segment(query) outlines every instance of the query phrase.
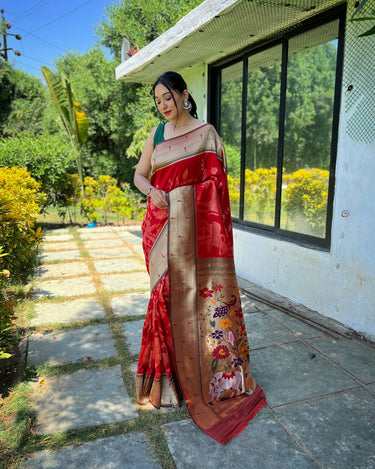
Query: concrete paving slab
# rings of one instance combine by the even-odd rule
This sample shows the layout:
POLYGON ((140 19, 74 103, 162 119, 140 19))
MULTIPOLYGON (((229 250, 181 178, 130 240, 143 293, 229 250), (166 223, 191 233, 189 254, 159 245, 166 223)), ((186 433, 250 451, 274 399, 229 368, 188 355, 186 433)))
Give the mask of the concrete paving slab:
MULTIPOLYGON (((108 240, 104 239, 93 239, 91 240, 84 240, 84 244, 85 248, 108 248, 108 240)), ((111 247, 116 246, 124 246, 124 243, 120 238, 110 239, 110 245, 111 247)))
POLYGON ((140 222, 133 225, 125 225, 113 226, 112 229, 113 231, 118 233, 125 232, 137 232, 142 233, 141 228, 141 223, 143 222, 140 222))
POLYGON ((316 328, 312 327, 300 320, 279 310, 274 309, 270 309, 265 313, 270 316, 286 327, 293 331, 299 336, 305 338, 313 337, 322 336, 326 337, 324 333, 316 328))
MULTIPOLYGON (((301 304, 297 304, 291 300, 263 287, 262 287, 244 279, 237 277, 239 286, 241 288, 247 292, 261 299, 274 305, 282 309, 286 309, 321 325, 330 329, 340 335, 351 337, 353 332, 353 330, 333 319, 323 315, 301 304)), ((265 308, 269 307, 265 304, 265 308)))
POLYGON ((84 261, 77 261, 75 262, 67 262, 56 264, 44 264, 38 267, 36 272, 36 276, 40 278, 64 277, 86 275, 90 273, 88 267, 84 261))
POLYGON ((88 326, 76 329, 59 332, 49 332, 33 334, 29 337, 29 343, 27 361, 28 366, 37 365, 46 363, 50 365, 58 365, 85 360, 98 360, 117 355, 114 341, 112 338, 108 325, 97 325, 93 326, 88 326))
POLYGON ((52 298, 58 296, 70 297, 97 293, 91 277, 80 277, 78 278, 74 278, 54 280, 41 281, 37 283, 33 292, 33 299, 46 298, 52 298))
POLYGON ((97 230, 99 229, 80 229, 82 230, 77 230, 79 231, 79 235, 81 240, 89 240, 106 239, 111 240, 118 239, 118 235, 111 230, 99 231, 97 230))
POLYGON ((133 316, 140 315, 145 315, 147 311, 148 303, 150 298, 149 293, 136 293, 132 294, 127 294, 112 298, 111 302, 111 306, 115 315, 121 317, 133 316))
POLYGON ((80 259, 81 257, 80 251, 76 250, 69 250, 67 251, 56 251, 42 252, 38 257, 41 263, 59 261, 69 260, 80 259))
POLYGON ((245 295, 244 294, 240 294, 241 300, 241 304, 243 312, 244 313, 249 313, 258 312, 262 310, 257 306, 259 306, 259 302, 257 302, 251 299, 245 295))
POLYGON ((137 244, 142 243, 142 233, 140 229, 139 232, 125 232, 121 233, 120 231, 119 235, 123 240, 130 244, 137 244))
POLYGON ((290 437, 269 412, 261 410, 242 433, 231 440, 224 446, 206 435, 190 420, 170 423, 163 426, 165 430, 169 449, 174 459, 177 469, 195 469, 199 468, 212 469, 231 467, 242 468, 255 468, 278 469, 288 468, 299 469, 316 469, 316 465, 295 444, 290 437))
POLYGON ((94 266, 97 272, 100 273, 124 272, 141 271, 145 271, 146 273, 146 268, 144 263, 135 258, 130 258, 120 259, 114 258, 116 259, 107 259, 96 261, 94 262, 94 266))
MULTIPOLYGON (((268 311, 272 308, 270 306, 266 304, 259 301, 254 300, 244 295, 241 296, 241 301, 243 305, 245 305, 245 306, 250 305, 251 310, 248 312, 261 311, 268 311)), ((244 310, 244 306, 243 307, 243 311, 244 310)))
POLYGON ((75 445, 61 449, 57 451, 50 451, 44 450, 33 454, 33 458, 26 461, 23 467, 27 468, 48 469, 91 469, 95 468, 116 469, 161 469, 151 454, 150 448, 144 433, 135 433, 133 434, 116 436, 85 443, 81 445, 75 445))
POLYGON ((281 325, 278 324, 268 317, 261 313, 253 313, 249 314, 243 314, 249 340, 250 348, 252 350, 260 347, 264 347, 296 341, 298 338, 281 325))
POLYGON ((44 236, 44 240, 48 242, 53 242, 70 241, 74 239, 74 236, 67 231, 65 230, 54 230, 50 232, 47 232, 44 236))
POLYGON ((137 245, 133 245, 132 248, 135 253, 144 256, 144 253, 143 248, 141 244, 135 244, 137 245))
POLYGON ((307 403, 299 404, 276 410, 276 412, 286 424, 305 444, 316 457, 324 467, 338 469, 358 468, 369 469, 375 467, 375 397, 361 389, 341 393, 325 399, 307 403))
POLYGON ((359 379, 365 383, 375 382, 375 349, 367 345, 354 340, 349 340, 345 338, 334 339, 328 338, 321 338, 309 341, 323 353, 359 379))
POLYGON ((56 242, 44 243, 40 245, 40 249, 44 252, 50 251, 67 250, 77 250, 78 246, 77 242, 73 241, 69 241, 65 242, 56 242))
POLYGON ((130 351, 133 354, 139 354, 142 338, 142 332, 143 328, 144 320, 139 321, 127 322, 123 324, 123 329, 126 336, 126 341, 130 351))
POLYGON ((59 323, 63 324, 72 323, 76 321, 86 321, 94 319, 100 319, 105 318, 105 313, 103 305, 93 299, 89 299, 81 298, 83 299, 78 299, 61 303, 36 303, 34 312, 38 315, 30 320, 31 326, 35 326, 48 323, 59 323))
POLYGON ((124 387, 120 366, 101 369, 83 369, 71 374, 45 379, 45 384, 42 389, 32 395, 32 399, 37 409, 37 423, 35 427, 37 434, 43 434, 54 433, 87 426, 124 421, 136 418, 138 415, 124 387))
POLYGON ((114 248, 108 247, 105 249, 89 249, 88 252, 90 257, 99 259, 110 258, 126 257, 130 257, 134 255, 132 251, 129 248, 125 247, 120 247, 114 248))
POLYGON ((309 357, 313 350, 300 343, 295 343, 254 351, 250 356, 252 375, 262 387, 266 395, 268 404, 273 407, 297 401, 329 394, 347 389, 358 387, 357 383, 317 354, 313 359, 309 357))
POLYGON ((87 226, 79 228, 78 231, 78 232, 82 233, 91 232, 111 232, 113 231, 113 227, 110 225, 99 225, 93 228, 88 229, 87 226))
POLYGON ((138 273, 116 274, 110 275, 106 275, 100 276, 106 290, 111 291, 138 290, 148 290, 150 285, 149 282, 149 277, 147 273, 140 272, 138 273))

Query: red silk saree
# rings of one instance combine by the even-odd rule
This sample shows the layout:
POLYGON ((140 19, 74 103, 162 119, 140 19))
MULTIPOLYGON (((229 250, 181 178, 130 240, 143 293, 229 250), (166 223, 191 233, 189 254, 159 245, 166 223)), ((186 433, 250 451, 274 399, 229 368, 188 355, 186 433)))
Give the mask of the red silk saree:
POLYGON ((138 403, 144 404, 150 401, 156 408, 167 405, 178 405, 182 393, 192 419, 208 435, 223 444, 242 431, 266 401, 262 390, 250 375, 249 349, 234 266, 232 228, 225 168, 225 155, 222 143, 215 129, 210 124, 205 124, 191 132, 156 144, 152 158, 151 185, 168 193, 169 210, 157 209, 149 200, 142 227, 144 253, 149 274, 151 295, 144 326, 136 382, 138 403))

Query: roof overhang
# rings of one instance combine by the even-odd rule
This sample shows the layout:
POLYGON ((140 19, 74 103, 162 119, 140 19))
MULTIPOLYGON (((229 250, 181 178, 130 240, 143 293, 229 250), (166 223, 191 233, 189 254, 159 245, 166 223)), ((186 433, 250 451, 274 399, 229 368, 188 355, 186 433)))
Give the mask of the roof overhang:
POLYGON ((296 0, 292 3, 284 2, 277 0, 206 0, 185 16, 175 25, 116 68, 116 79, 128 82, 152 83, 163 73, 168 70, 173 70, 181 73, 188 69, 203 63, 208 64, 215 62, 226 56, 231 55, 257 42, 278 37, 282 31, 289 30, 297 26, 303 21, 335 5, 346 3, 342 0, 296 0))

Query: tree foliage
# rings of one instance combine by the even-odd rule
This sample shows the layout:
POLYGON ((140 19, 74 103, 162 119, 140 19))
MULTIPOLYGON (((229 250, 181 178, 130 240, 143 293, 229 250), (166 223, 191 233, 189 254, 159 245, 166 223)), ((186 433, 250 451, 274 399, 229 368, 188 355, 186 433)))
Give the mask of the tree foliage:
POLYGON ((35 135, 41 134, 44 129, 44 114, 48 110, 49 104, 47 100, 45 88, 39 79, 23 71, 15 69, 5 61, 0 61, 0 135, 9 136, 15 136, 22 132, 26 132, 35 135))
POLYGON ((200 4, 204 0, 164 0, 161 2, 158 0, 122 0, 117 3, 111 4, 107 9, 107 18, 99 24, 97 31, 102 43, 112 51, 119 61, 122 40, 125 36, 131 44, 136 45, 140 48, 144 47, 176 23, 181 18, 194 8, 200 4))
POLYGON ((117 62, 112 59, 108 59, 100 48, 96 46, 83 55, 75 52, 64 55, 55 62, 58 73, 67 76, 73 87, 88 118, 88 136, 83 157, 84 174, 88 176, 97 177, 101 174, 108 174, 122 180, 130 180, 132 176, 132 163, 126 160, 126 150, 130 143, 134 132, 133 117, 127 108, 134 99, 135 87, 130 88, 115 80, 114 71, 117 62))
POLYGON ((71 146, 62 136, 44 134, 39 136, 25 135, 17 137, 0 139, 0 167, 13 167, 17 166, 27 169, 35 180, 41 184, 41 190, 47 194, 46 205, 65 205, 66 194, 69 192, 70 183, 69 174, 75 172, 75 164, 74 153, 71 146))
MULTIPOLYGON (((332 109, 336 64, 336 45, 328 43, 289 57, 288 64, 284 151, 284 164, 288 171, 293 171, 306 166, 327 169, 329 165, 333 109, 332 109)), ((253 170, 260 168, 269 168, 276 165, 280 109, 280 63, 252 71, 249 75, 249 84, 246 114, 246 168, 253 170)), ((224 141, 240 149, 241 123, 240 113, 242 94, 242 78, 235 77, 222 84, 221 131, 224 141)))

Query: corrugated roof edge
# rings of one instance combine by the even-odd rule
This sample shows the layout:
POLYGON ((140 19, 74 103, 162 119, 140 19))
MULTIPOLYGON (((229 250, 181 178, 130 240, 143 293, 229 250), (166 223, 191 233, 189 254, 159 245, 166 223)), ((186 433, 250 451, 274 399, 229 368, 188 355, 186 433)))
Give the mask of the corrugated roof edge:
POLYGON ((116 80, 123 80, 125 76, 137 71, 146 64, 150 62, 159 55, 174 47, 190 34, 211 21, 215 16, 219 15, 233 7, 242 0, 206 0, 182 18, 173 26, 126 61, 120 64, 115 71, 116 80))

